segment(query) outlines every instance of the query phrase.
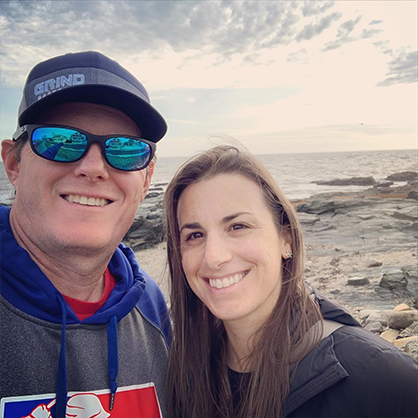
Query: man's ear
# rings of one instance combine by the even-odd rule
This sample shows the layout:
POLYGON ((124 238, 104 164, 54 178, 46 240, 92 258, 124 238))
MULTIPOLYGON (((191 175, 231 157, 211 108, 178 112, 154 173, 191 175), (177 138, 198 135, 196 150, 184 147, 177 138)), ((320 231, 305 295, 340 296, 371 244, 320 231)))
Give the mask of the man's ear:
POLYGON ((142 201, 144 200, 148 192, 151 182, 155 167, 155 162, 153 161, 151 161, 149 165, 146 169, 146 175, 145 179, 142 193, 141 200, 142 201))
POLYGON ((20 170, 19 162, 16 157, 15 152, 16 142, 11 140, 6 139, 1 142, 1 154, 4 165, 5 170, 8 177, 11 183, 16 187, 16 182, 18 178, 19 174, 19 168, 20 170))

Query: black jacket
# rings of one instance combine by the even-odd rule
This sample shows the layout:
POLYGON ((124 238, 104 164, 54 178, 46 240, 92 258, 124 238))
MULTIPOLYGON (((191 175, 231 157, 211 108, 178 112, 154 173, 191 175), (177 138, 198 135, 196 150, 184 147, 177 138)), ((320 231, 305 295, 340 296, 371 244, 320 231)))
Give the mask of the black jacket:
POLYGON ((315 297, 319 303, 323 317, 347 325, 338 329, 321 341, 319 345, 300 362, 295 377, 291 383, 290 392, 283 408, 283 417, 333 417, 369 417, 418 417, 418 364, 412 357, 378 336, 363 329, 352 316, 329 300, 315 293, 315 297))

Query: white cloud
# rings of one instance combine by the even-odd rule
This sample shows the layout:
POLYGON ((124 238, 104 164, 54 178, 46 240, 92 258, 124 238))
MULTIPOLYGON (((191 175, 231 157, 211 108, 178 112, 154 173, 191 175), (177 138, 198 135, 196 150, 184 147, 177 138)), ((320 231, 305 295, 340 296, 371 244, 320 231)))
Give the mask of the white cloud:
MULTIPOLYGON (((329 126, 391 126, 391 132, 398 126, 399 136, 393 145, 410 144, 410 127, 416 126, 417 28, 417 3, 392 1, 376 2, 352 1, 259 2, 203 1, 82 1, 61 2, 33 0, 29 2, 3 1, 0 18, 1 44, 1 137, 9 136, 15 126, 14 114, 25 77, 34 64, 55 55, 89 49, 99 50, 118 61, 138 77, 149 90, 152 102, 169 120, 169 134, 183 146, 189 141, 219 132, 247 138, 251 136, 292 135, 294 148, 301 147, 304 139, 313 142, 307 130, 314 129, 318 146, 328 146, 317 132, 329 138, 338 131, 322 128, 329 126)), ((388 141, 385 129, 372 131, 387 139, 383 142, 369 140, 373 136, 350 132, 345 128, 337 132, 341 137, 340 146, 358 146, 358 141, 377 147, 388 141)))

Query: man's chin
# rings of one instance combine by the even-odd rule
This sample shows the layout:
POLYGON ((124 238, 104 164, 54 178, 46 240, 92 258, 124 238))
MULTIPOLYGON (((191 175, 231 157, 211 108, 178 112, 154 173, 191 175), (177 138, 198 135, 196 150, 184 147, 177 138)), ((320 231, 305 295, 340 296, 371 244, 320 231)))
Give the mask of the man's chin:
POLYGON ((91 234, 72 234, 68 236, 64 235, 64 234, 56 238, 55 242, 56 250, 60 250, 65 251, 73 255, 86 256, 93 257, 97 253, 102 254, 108 252, 113 252, 119 243, 121 241, 107 235, 91 234))

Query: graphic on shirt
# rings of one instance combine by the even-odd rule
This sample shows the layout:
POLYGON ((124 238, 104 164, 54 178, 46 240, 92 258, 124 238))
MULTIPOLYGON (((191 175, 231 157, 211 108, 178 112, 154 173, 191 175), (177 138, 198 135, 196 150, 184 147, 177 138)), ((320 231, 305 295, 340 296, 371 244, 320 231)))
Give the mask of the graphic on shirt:
MULTIPOLYGON (((105 390, 86 393, 69 393, 67 402, 66 417, 70 418, 124 418, 128 417, 137 418, 161 418, 161 412, 154 384, 148 384, 119 388, 117 392, 113 409, 109 411, 110 394, 110 390, 105 390)), ((23 397, 15 397, 3 398, 1 401, 0 416, 6 418, 52 418, 54 413, 55 401, 54 394, 48 394, 44 395, 35 395, 23 397)))
MULTIPOLYGON (((78 418, 107 418, 111 415, 105 411, 98 397, 94 394, 77 394, 70 397, 67 402, 66 416, 78 418)), ((43 404, 37 406, 31 413, 31 414, 23 418, 53 418, 51 411, 52 408, 55 404, 55 399, 47 405, 43 404)))

